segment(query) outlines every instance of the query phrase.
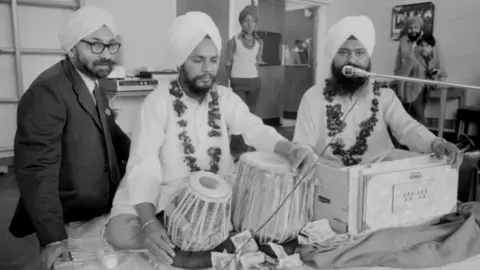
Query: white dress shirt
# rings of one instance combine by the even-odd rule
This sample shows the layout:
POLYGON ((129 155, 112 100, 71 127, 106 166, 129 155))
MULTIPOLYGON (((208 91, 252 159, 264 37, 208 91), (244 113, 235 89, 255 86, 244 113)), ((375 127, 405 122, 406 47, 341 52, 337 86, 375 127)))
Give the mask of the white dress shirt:
MULTIPOLYGON (((145 100, 134 128, 129 159, 126 174, 114 198, 112 216, 120 213, 114 209, 127 208, 140 203, 151 203, 156 206, 157 213, 163 210, 170 201, 182 179, 192 174, 184 161, 184 150, 181 142, 178 137, 180 129, 177 123, 179 119, 173 108, 173 98, 169 92, 170 83, 161 83, 145 100)), ((222 117, 220 122, 222 137, 218 138, 209 138, 208 133, 211 129, 208 124, 208 103, 211 99, 210 94, 200 103, 184 94, 181 99, 188 108, 182 118, 188 121, 187 130, 196 151, 197 164, 204 170, 208 169, 211 158, 207 155, 207 149, 213 146, 220 147, 222 152, 218 175, 225 177, 233 172, 234 166, 230 151, 229 134, 242 134, 247 144, 254 146, 258 151, 273 152, 276 144, 281 140, 286 140, 274 128, 264 125, 260 118, 250 113, 247 106, 230 88, 218 86, 220 112, 222 117)))
POLYGON ((75 69, 78 73, 84 82, 86 86, 89 91, 89 92, 93 99, 94 103, 96 103, 96 100, 94 96, 93 92, 97 83, 97 81, 92 79, 80 71, 76 68, 75 69))
MULTIPOLYGON (((387 128, 390 127, 393 134, 401 144, 406 145, 412 151, 422 153, 430 153, 432 142, 438 138, 424 126, 412 118, 405 110, 400 101, 392 90, 388 88, 380 88, 378 120, 371 135, 367 140, 368 148, 362 158, 361 165, 380 161, 388 157, 394 148, 387 128)), ((301 101, 298 113, 293 141, 308 146, 320 155, 332 138, 328 136, 326 108, 327 102, 323 94, 324 84, 314 86, 306 92, 301 101)), ((372 80, 369 85, 365 87, 363 91, 357 93, 351 97, 339 96, 335 97, 332 105, 337 103, 341 104, 345 119, 346 125, 343 132, 336 136, 342 139, 347 149, 354 145, 360 130, 359 124, 371 116, 372 99, 374 98, 372 80), (349 108, 353 109, 347 114, 349 108)), ((332 154, 332 148, 328 147, 323 156, 334 166, 343 166, 340 157, 332 154)))

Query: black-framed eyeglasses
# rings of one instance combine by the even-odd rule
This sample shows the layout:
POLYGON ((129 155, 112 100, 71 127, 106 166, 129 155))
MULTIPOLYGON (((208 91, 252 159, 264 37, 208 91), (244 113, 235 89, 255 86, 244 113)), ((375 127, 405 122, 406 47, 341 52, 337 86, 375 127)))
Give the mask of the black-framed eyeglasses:
POLYGON ((92 53, 95 54, 101 54, 104 52, 105 48, 108 48, 109 53, 112 54, 117 54, 120 49, 121 45, 120 43, 116 43, 104 44, 100 42, 92 42, 84 40, 80 40, 83 42, 89 45, 92 53))

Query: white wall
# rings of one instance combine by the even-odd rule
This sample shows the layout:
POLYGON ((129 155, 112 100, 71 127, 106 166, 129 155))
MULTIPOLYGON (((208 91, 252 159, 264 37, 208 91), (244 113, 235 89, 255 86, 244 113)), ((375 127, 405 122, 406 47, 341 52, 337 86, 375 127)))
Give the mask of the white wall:
MULTIPOLYGON (((480 57, 478 53, 478 48, 480 40, 480 1, 476 0, 430 0, 435 4, 434 34, 441 46, 445 55, 449 82, 471 85, 480 85, 480 57)), ((385 74, 392 74, 398 43, 391 41, 390 34, 393 6, 397 5, 427 2, 423 0, 337 0, 328 7, 327 16, 328 28, 345 16, 356 15, 367 15, 372 19, 376 29, 377 44, 372 58, 373 64, 373 71, 385 74)), ((478 105, 480 100, 480 92, 473 90, 469 90, 467 96, 467 105, 478 105)), ((447 118, 454 118, 454 111, 455 105, 450 102, 447 111, 447 118)), ((438 105, 436 104, 427 109, 427 115, 432 116, 438 112, 438 105)))

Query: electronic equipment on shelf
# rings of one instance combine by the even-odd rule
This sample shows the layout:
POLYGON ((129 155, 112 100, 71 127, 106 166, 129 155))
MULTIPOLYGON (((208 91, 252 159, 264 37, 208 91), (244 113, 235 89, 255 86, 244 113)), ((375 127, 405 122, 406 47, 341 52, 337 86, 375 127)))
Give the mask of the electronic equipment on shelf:
POLYGON ((136 91, 151 91, 156 88, 158 84, 158 80, 154 79, 136 78, 131 79, 127 78, 128 79, 104 79, 99 81, 100 87, 108 92, 124 92, 129 91, 127 92, 136 91))

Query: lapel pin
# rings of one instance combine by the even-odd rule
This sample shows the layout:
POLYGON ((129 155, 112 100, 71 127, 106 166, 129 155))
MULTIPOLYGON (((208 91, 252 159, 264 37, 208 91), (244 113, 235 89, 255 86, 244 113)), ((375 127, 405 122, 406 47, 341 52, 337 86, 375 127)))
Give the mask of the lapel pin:
POLYGON ((108 116, 112 115, 111 114, 111 110, 107 108, 105 111, 105 114, 108 116))

